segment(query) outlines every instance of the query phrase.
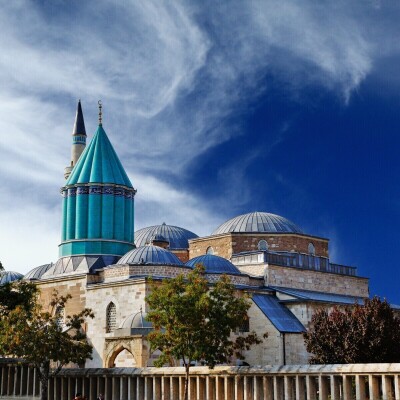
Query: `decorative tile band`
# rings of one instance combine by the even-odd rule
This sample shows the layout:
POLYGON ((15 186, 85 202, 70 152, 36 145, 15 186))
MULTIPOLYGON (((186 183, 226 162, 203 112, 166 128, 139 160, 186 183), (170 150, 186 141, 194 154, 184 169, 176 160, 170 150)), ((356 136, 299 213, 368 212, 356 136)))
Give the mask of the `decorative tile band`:
POLYGON ((60 189, 61 194, 63 198, 79 195, 111 195, 117 197, 123 197, 127 199, 133 199, 136 193, 136 189, 127 188, 105 185, 83 185, 76 187, 64 187, 60 189))

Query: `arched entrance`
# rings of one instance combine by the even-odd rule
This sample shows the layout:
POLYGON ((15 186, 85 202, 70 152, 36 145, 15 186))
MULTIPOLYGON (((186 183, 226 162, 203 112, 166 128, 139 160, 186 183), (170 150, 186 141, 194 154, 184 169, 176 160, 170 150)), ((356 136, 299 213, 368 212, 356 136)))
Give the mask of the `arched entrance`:
POLYGON ((119 348, 117 348, 111 356, 109 360, 109 364, 108 367, 127 368, 133 367, 137 367, 137 364, 134 355, 127 349, 123 347, 119 348))
POLYGON ((145 367, 148 360, 148 349, 144 342, 144 338, 140 335, 135 337, 115 338, 107 338, 105 342, 103 362, 103 366, 106 368, 119 367, 145 367))

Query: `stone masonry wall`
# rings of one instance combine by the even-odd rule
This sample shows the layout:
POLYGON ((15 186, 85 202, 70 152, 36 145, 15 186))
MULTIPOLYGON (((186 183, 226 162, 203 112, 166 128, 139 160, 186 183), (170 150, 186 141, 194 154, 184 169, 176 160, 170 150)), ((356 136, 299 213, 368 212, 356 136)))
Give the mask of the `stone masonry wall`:
POLYGON ((87 334, 94 347, 93 352, 93 360, 89 360, 86 364, 86 367, 99 367, 103 365, 103 356, 105 337, 113 337, 113 333, 106 333, 106 313, 107 307, 112 301, 116 307, 116 327, 118 328, 125 318, 134 313, 139 312, 141 306, 144 312, 146 308, 145 298, 146 294, 146 284, 142 281, 140 282, 125 282, 123 286, 117 283, 113 284, 107 284, 95 285, 88 287, 87 294, 87 306, 93 309, 95 317, 89 325, 87 334))
POLYGON ((365 297, 369 296, 368 278, 359 277, 336 274, 295 268, 268 265, 266 273, 267 277, 266 284, 270 286, 289 287, 294 288, 331 293, 365 297))
POLYGON ((243 354, 245 357, 245 361, 251 365, 265 365, 267 364, 278 365, 282 364, 283 359, 282 358, 283 353, 282 346, 282 339, 278 330, 273 325, 256 304, 252 302, 252 304, 248 311, 250 331, 255 331, 260 338, 264 341, 260 344, 252 346, 249 351, 245 351, 243 354), (261 338, 265 333, 269 334, 267 338, 261 338))
POLYGON ((47 308, 50 303, 54 292, 56 290, 60 296, 69 294, 73 297, 67 302, 65 309, 65 315, 79 313, 82 309, 86 307, 86 276, 69 276, 65 279, 57 279, 49 281, 44 280, 37 284, 40 290, 40 301, 43 306, 47 308))
POLYGON ((251 234, 243 234, 234 233, 230 234, 219 235, 193 239, 189 240, 189 259, 206 254, 208 248, 212 247, 215 255, 230 259, 232 254, 247 251, 253 251, 258 249, 258 242, 261 240, 266 240, 270 250, 277 251, 293 251, 308 254, 308 247, 311 242, 315 247, 315 256, 328 257, 328 240, 305 235, 293 234, 262 234, 257 233, 251 234))

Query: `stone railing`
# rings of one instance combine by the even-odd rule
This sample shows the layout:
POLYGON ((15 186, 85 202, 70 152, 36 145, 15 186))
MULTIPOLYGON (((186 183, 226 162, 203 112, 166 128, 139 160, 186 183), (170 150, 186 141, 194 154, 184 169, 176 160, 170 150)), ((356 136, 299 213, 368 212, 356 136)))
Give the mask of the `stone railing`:
MULTIPOLYGON (((194 400, 322 400, 355 399, 359 400, 400 399, 400 364, 352 364, 350 365, 306 365, 251 367, 217 367, 211 371, 205 367, 192 367, 189 385, 189 399, 194 400)), ((183 398, 184 380, 184 368, 141 368, 87 369, 65 369, 57 377, 50 379, 48 392, 49 400, 69 400, 79 391, 89 400, 95 400, 99 393, 103 393, 106 400, 179 400, 183 398)), ((40 386, 35 370, 27 366, 0 363, 0 396, 39 396, 40 386)))

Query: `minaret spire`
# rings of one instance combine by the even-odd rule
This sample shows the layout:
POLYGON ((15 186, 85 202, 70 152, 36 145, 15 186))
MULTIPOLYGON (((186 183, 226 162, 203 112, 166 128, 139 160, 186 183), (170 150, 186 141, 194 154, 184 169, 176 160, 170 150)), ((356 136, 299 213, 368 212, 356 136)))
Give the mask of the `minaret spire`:
POLYGON ((101 100, 98 101, 99 111, 99 126, 102 126, 102 104, 101 100))
POLYGON ((78 102, 76 114, 75 121, 72 134, 73 138, 72 146, 71 151, 71 161, 70 165, 66 167, 64 173, 65 179, 69 179, 68 178, 73 168, 76 164, 86 145, 86 137, 87 137, 86 133, 85 126, 81 104, 81 100, 79 98, 78 102))

